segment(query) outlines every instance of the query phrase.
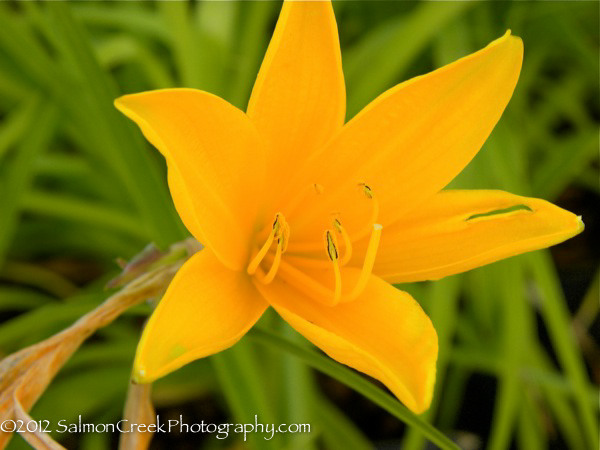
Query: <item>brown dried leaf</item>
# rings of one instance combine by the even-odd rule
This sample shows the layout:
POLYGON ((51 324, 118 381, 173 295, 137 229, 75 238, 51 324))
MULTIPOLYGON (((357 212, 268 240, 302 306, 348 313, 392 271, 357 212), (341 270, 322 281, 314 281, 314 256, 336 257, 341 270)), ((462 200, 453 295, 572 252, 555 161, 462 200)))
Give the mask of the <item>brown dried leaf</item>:
MULTIPOLYGON (((131 382, 129 388, 125 407, 124 418, 127 424, 144 424, 148 426, 155 424, 156 420, 155 412, 151 400, 151 384, 136 384, 131 382)), ((151 431, 141 432, 136 431, 128 433, 122 433, 119 442, 119 450, 145 450, 148 448, 153 435, 151 431)))
MULTIPOLYGON (((55 441, 46 433, 37 430, 34 432, 21 433, 21 435, 31 446, 37 450, 67 450, 56 441, 55 441)), ((25 411, 17 397, 17 393, 15 393, 14 400, 14 416, 16 420, 21 420, 25 423, 33 422, 33 419, 25 411)))
MULTIPOLYGON (((39 398, 60 369, 85 340, 98 329, 107 325, 127 309, 143 301, 160 295, 166 288, 183 261, 179 261, 159 267, 146 274, 140 276, 95 309, 82 317, 70 327, 44 341, 10 355, 0 362, 0 421, 13 419, 18 416, 25 417, 28 411, 39 398)), ((58 448, 33 433, 22 435, 31 444, 39 442, 42 448, 58 448)), ((0 432, 0 449, 7 445, 13 433, 0 432)))

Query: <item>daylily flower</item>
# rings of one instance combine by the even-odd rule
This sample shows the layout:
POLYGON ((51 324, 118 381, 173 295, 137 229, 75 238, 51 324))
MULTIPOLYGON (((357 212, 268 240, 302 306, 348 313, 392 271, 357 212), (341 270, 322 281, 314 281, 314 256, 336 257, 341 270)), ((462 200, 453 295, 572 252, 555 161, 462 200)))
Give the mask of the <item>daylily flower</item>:
POLYGON ((145 328, 135 357, 134 376, 138 382, 150 382, 194 360, 224 350, 238 341, 271 305, 288 323, 334 359, 381 381, 410 409, 420 413, 428 408, 432 396, 438 347, 435 330, 416 300, 389 284, 438 279, 521 253, 556 244, 582 231, 581 219, 543 200, 490 190, 442 190, 477 153, 505 109, 518 79, 523 55, 522 41, 508 33, 481 50, 429 74, 409 80, 383 93, 345 125, 345 90, 335 18, 330 1, 303 2, 285 1, 245 113, 211 93, 190 89, 168 89, 123 96, 116 101, 117 108, 138 124, 146 137, 166 157, 170 190, 178 212, 188 229, 205 247, 179 270, 145 328))

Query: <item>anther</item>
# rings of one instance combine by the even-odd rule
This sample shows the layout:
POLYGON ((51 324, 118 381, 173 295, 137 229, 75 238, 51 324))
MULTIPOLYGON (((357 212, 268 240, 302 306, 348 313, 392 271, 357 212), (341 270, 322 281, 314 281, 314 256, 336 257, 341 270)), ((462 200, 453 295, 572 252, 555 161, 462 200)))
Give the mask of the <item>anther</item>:
MULTIPOLYGON (((249 275, 253 275, 268 252, 275 238, 279 238, 281 231, 287 224, 281 213, 277 213, 273 224, 272 229, 267 239, 261 248, 258 252, 253 258, 247 268, 247 272, 249 275), (285 225, 281 225, 283 221, 285 225)), ((288 233, 289 231, 289 225, 288 227, 288 233)))
POLYGON ((367 198, 372 199, 373 197, 373 192, 371 188, 365 183, 360 182, 359 185, 363 190, 363 192, 367 198))
POLYGON ((379 214, 379 203, 373 191, 370 186, 363 182, 357 184, 361 189, 366 198, 370 201, 371 205, 371 215, 367 223, 368 225, 359 232, 353 235, 355 241, 362 239, 365 236, 371 231, 371 227, 377 222, 379 214))
POLYGON ((339 256, 334 236, 330 230, 326 230, 324 235, 326 250, 329 258, 333 264, 335 281, 335 285, 333 303, 334 305, 338 303, 341 297, 341 275, 340 268, 338 260, 339 256))
POLYGON ((282 218, 281 223, 276 233, 277 241, 277 246, 275 256, 270 269, 268 273, 263 277, 259 277, 260 281, 265 284, 271 283, 277 273, 280 266, 282 254, 286 252, 290 234, 290 228, 288 223, 282 218))
POLYGON ((352 246, 351 239, 339 220, 337 218, 333 220, 333 225, 337 232, 342 236, 344 243, 344 256, 340 259, 340 264, 343 268, 350 260, 352 256, 352 246))

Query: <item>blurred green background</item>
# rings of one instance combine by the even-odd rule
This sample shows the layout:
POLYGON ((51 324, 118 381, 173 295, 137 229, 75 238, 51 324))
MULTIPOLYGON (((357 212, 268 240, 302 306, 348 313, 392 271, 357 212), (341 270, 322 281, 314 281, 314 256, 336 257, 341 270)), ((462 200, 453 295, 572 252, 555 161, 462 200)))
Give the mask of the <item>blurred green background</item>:
MULTIPOLYGON (((543 198, 583 216, 585 233, 548 251, 535 252, 436 282, 404 285, 430 314, 440 337, 439 373, 433 407, 424 418, 464 448, 598 449, 598 385, 600 375, 598 280, 599 132, 599 2, 383 2, 351 1, 334 3, 340 33, 350 117, 382 91, 407 78, 424 73, 482 47, 509 29, 525 41, 525 62, 515 95, 484 149, 452 185, 471 188, 497 188, 543 198)), ((118 272, 115 257, 130 258, 151 241, 163 246, 188 236, 172 207, 166 184, 164 162, 128 121, 114 110, 112 100, 120 94, 176 86, 194 87, 213 92, 244 109, 280 8, 280 2, 1 2, 0 7, 0 357, 57 333, 107 297, 103 284, 118 272)), ((196 362, 154 384, 154 402, 161 417, 218 423, 253 421, 254 413, 265 423, 311 423, 312 433, 279 435, 270 441, 255 437, 244 443, 238 435, 219 441, 212 435, 156 435, 151 448, 350 449, 383 448, 432 449, 414 427, 406 426, 386 409, 340 382, 309 367, 324 362, 271 313, 259 325, 286 337, 287 346, 254 333, 226 353, 196 362)), ((147 306, 135 308, 96 335, 73 357, 32 411, 33 418, 74 421, 80 413, 87 422, 116 422, 121 418, 133 355, 143 321, 150 310, 147 306)), ((100 449, 115 447, 118 436, 108 434, 56 435, 67 448, 100 449)), ((8 448, 28 448, 17 436, 8 448)))

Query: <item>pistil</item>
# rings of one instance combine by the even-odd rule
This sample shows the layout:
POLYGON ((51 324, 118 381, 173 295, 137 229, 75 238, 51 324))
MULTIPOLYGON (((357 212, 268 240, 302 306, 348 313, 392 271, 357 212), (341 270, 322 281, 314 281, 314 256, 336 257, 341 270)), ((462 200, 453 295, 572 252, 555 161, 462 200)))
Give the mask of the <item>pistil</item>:
POLYGON ((363 266, 357 282, 349 296, 347 301, 351 301, 357 298, 363 291, 371 275, 375 261, 381 235, 382 225, 378 224, 374 224, 363 263, 363 266))

